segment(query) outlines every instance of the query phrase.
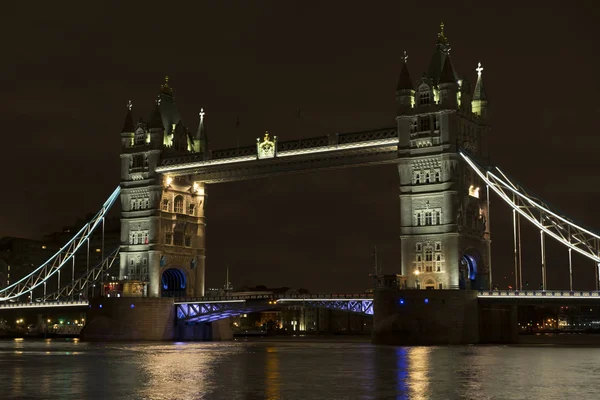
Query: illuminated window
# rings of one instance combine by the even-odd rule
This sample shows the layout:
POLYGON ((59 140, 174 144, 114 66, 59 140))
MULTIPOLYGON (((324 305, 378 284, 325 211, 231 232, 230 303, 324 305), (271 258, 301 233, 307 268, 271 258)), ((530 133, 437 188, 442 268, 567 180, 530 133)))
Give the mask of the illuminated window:
POLYGON ((169 200, 167 199, 163 199, 162 202, 161 207, 162 211, 170 212, 170 207, 169 200))
POLYGON ((424 116, 426 117, 420 117, 419 120, 419 131, 421 132, 430 131, 430 120, 429 116, 424 116))
POLYGON ((470 185, 469 190, 469 196, 477 198, 479 198, 479 187, 475 187, 474 185, 470 185))
POLYGON ((426 90, 427 91, 421 91, 419 94, 419 105, 426 105, 430 104, 430 92, 426 90))
POLYGON ((47 246, 46 245, 42 245, 42 249, 47 249, 47 246))
POLYGON ((146 140, 145 135, 146 134, 141 133, 136 135, 135 143, 136 145, 140 145, 144 144, 146 140))
POLYGON ((98 254, 99 252, 100 254, 101 250, 100 248, 96 248, 95 250, 98 254))
POLYGON ((184 204, 183 197, 181 196, 177 196, 174 201, 174 212, 177 213, 183 213, 183 202, 184 204))

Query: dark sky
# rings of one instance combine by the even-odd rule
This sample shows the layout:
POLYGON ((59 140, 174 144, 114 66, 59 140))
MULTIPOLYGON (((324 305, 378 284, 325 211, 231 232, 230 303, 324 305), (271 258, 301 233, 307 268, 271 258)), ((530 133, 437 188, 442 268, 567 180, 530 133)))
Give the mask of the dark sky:
MULTIPOLYGON (((73 222, 75 218, 96 210, 119 182, 119 136, 128 99, 133 101, 135 118, 148 116, 165 74, 169 76, 186 125, 195 130, 199 108, 205 107, 212 150, 250 144, 267 129, 282 140, 394 126, 395 90, 403 50, 407 50, 413 80, 425 72, 434 48, 440 20, 445 22, 455 69, 474 83, 476 62, 481 61, 491 112, 493 162, 569 216, 592 227, 600 227, 599 148, 599 103, 598 9, 591 1, 565 2, 494 2, 502 7, 487 7, 481 2, 453 2, 447 0, 420 2, 390 1, 375 5, 362 1, 293 2, 197 1, 181 7, 177 2, 54 2, 20 2, 4 10, 1 108, 3 189, 0 234, 35 238, 73 222)), ((207 285, 221 285, 228 265, 235 286, 260 284, 305 287, 313 291, 360 291, 369 286, 372 246, 379 246, 384 272, 399 272, 399 228, 398 175, 393 165, 324 172, 214 185, 208 187, 207 285)), ((502 283, 512 267, 511 214, 496 201, 492 212, 494 279, 502 283)), ((524 231, 526 279, 539 283, 539 247, 535 230, 524 231)), ((548 285, 566 287, 567 252, 551 244, 548 285)), ((575 285, 584 288, 593 288, 592 261, 576 260, 575 285)))

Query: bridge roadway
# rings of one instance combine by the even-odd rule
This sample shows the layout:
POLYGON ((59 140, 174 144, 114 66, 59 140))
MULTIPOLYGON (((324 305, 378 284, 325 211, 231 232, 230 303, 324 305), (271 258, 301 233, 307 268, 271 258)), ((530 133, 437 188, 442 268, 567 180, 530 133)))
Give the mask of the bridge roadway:
POLYGON ((278 175, 286 173, 357 166, 397 163, 398 157, 398 134, 395 126, 371 131, 343 133, 326 136, 280 142, 271 142, 276 150, 272 154, 259 156, 256 145, 241 148, 212 151, 209 159, 205 159, 201 153, 167 158, 156 168, 156 172, 172 176, 183 175, 193 175, 194 179, 206 183, 224 182, 278 175))
MULTIPOLYGON (((196 298, 175 298, 174 303, 178 310, 178 317, 191 320, 204 314, 223 313, 246 313, 285 306, 295 306, 300 305, 330 308, 372 315, 373 311, 373 293, 361 293, 357 294, 324 294, 286 295, 268 294, 228 296, 212 296, 196 298)), ((569 301, 583 302, 587 301, 600 302, 600 291, 568 291, 562 290, 530 291, 494 290, 492 291, 478 291, 478 298, 484 300, 513 301, 517 300, 540 301, 569 301)), ((8 302, 0 303, 0 311, 5 310, 69 307, 88 307, 90 303, 86 300, 65 300, 61 301, 55 301, 24 303, 16 303, 8 302)))

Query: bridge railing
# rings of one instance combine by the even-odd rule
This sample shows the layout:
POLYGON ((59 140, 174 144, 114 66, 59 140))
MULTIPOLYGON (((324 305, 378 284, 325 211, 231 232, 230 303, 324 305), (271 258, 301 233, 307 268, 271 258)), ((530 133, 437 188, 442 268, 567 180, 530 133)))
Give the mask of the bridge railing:
POLYGON ((600 298, 600 291, 585 291, 549 290, 545 291, 541 290, 531 291, 497 290, 490 291, 478 291, 478 297, 483 298, 561 298, 600 298))
POLYGON ((174 302, 179 303, 210 302, 225 301, 273 299, 277 300, 294 299, 304 299, 308 300, 313 299, 369 299, 373 298, 373 293, 356 293, 348 294, 344 293, 340 294, 333 294, 330 293, 326 294, 269 294, 247 295, 239 295, 213 296, 176 298, 174 302))

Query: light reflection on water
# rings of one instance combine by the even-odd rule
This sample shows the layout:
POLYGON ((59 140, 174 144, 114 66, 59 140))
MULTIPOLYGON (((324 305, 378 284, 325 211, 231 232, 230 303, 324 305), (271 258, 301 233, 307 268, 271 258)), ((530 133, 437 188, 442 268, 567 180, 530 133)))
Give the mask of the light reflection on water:
POLYGON ((35 341, 0 341, 0 371, 2 385, 0 399, 40 398, 84 399, 273 399, 515 399, 600 399, 600 349, 587 347, 524 347, 488 346, 432 347, 383 347, 361 342, 273 341, 202 343, 101 344, 59 340, 35 341))

